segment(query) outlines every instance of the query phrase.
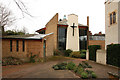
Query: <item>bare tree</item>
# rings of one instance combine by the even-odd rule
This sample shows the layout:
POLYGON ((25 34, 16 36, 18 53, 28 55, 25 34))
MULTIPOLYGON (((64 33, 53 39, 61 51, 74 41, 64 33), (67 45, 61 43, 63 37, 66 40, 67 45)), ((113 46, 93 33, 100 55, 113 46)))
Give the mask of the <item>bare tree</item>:
POLYGON ((33 17, 28 11, 26 5, 20 0, 14 0, 14 1, 18 7, 21 11, 24 19, 25 15, 25 14, 30 15, 28 16, 33 17))
POLYGON ((15 21, 15 17, 13 17, 12 13, 8 8, 1 4, 0 5, 0 27, 2 31, 3 35, 5 31, 5 27, 9 26, 15 21))

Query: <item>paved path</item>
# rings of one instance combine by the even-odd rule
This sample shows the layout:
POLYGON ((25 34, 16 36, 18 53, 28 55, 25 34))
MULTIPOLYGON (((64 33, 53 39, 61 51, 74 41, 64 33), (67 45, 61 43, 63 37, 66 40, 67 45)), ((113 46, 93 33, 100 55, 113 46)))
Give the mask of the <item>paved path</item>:
POLYGON ((12 72, 8 73, 6 72, 9 70, 4 69, 4 66, 3 69, 3 78, 79 78, 79 77, 75 75, 75 74, 68 70, 57 70, 57 71, 52 69, 51 67, 58 62, 53 61, 55 62, 51 61, 53 62, 49 62, 38 64, 34 64, 34 66, 31 65, 27 66, 29 65, 23 66, 22 67, 24 68, 17 67, 13 67, 16 68, 12 70, 12 72), (18 69, 17 71, 16 69, 18 69), (14 70, 15 70, 14 72, 13 71, 14 70))
MULTIPOLYGON (((53 70, 51 67, 60 61, 50 61, 52 62, 40 63, 29 64, 14 66, 7 66, 5 67, 4 65, 3 70, 3 78, 78 78, 78 76, 77 76, 73 73, 71 71, 65 70, 53 70)), ((98 78, 108 78, 108 76, 107 72, 111 72, 118 73, 118 69, 113 67, 109 66, 102 65, 91 61, 87 61, 90 65, 92 65, 93 68, 89 69, 92 70, 97 74, 98 78)), ((84 59, 83 60, 79 59, 72 59, 68 61, 72 61, 76 63, 77 64, 78 64, 82 61, 86 61, 84 59)))

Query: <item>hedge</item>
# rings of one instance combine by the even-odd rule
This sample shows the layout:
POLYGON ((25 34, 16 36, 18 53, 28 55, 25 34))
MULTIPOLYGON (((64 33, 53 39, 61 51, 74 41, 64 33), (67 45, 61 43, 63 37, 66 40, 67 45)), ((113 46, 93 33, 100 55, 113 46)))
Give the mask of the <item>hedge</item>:
POLYGON ((109 64, 115 66, 120 67, 120 44, 110 44, 112 45, 107 45, 107 64, 109 64))
POLYGON ((96 51, 99 49, 101 49, 100 45, 90 45, 89 47, 88 45, 89 53, 89 59, 95 61, 96 61, 96 51))

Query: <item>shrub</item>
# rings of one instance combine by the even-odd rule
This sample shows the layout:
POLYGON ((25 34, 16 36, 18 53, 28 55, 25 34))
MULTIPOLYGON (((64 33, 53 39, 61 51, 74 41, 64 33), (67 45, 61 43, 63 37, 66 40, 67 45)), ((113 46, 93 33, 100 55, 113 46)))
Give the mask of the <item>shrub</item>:
POLYGON ((79 52, 86 54, 86 50, 82 50, 79 52))
POLYGON ((55 64, 52 68, 55 70, 59 70, 59 67, 56 65, 55 64))
POLYGON ((2 59, 2 64, 3 66, 10 65, 19 65, 23 63, 19 58, 17 58, 10 56, 12 57, 7 57, 2 59))
POLYGON ((60 56, 61 54, 59 50, 55 50, 54 52, 54 56, 60 56))
POLYGON ((73 68, 75 69, 73 69, 75 73, 76 73, 78 69, 77 65, 76 67, 73 68))
POLYGON ((112 45, 108 45, 107 48, 107 64, 114 65, 115 66, 120 67, 120 63, 119 65, 120 61, 120 44, 110 44, 112 45))
POLYGON ((75 67, 76 67, 75 63, 71 62, 70 61, 67 65, 67 69, 69 70, 73 70, 74 68, 75 67))
POLYGON ((88 74, 86 72, 82 72, 81 74, 81 78, 84 79, 88 79, 88 74))
POLYGON ((86 54, 82 53, 80 54, 80 58, 85 59, 86 58, 86 54))
POLYGON ((33 55, 31 52, 30 59, 30 63, 35 63, 35 59, 36 55, 33 55))
POLYGON ((88 45, 89 53, 89 59, 95 61, 96 61, 96 53, 97 49, 101 49, 100 45, 90 45, 89 47, 88 45))
POLYGON ((96 74, 93 72, 91 74, 92 78, 97 78, 96 74))
POLYGON ((72 52, 70 56, 71 57, 76 58, 80 58, 80 52, 78 51, 76 52, 72 52))
POLYGON ((66 57, 70 56, 70 55, 73 51, 70 49, 64 51, 64 56, 68 56, 66 57))
POLYGON ((54 70, 63 70, 67 69, 67 62, 65 62, 57 64, 52 67, 54 70))
POLYGON ((77 70, 77 74, 80 74, 80 76, 83 71, 84 73, 84 69, 82 67, 78 67, 77 70))
POLYGON ((87 63, 88 62, 82 61, 82 63, 79 63, 78 67, 87 68, 92 68, 92 66, 87 63))

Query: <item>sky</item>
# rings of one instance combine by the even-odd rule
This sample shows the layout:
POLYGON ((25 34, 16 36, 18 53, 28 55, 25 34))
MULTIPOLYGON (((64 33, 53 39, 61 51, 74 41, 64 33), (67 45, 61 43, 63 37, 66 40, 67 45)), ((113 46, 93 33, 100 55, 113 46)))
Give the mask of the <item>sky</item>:
POLYGON ((26 31, 32 34, 36 32, 35 31, 41 28, 45 27, 45 26, 50 19, 57 13, 59 13, 59 19, 63 19, 64 15, 74 14, 78 15, 78 22, 81 24, 87 25, 87 16, 89 16, 90 20, 89 25, 90 23, 90 32, 91 30, 93 34, 100 32, 105 33, 105 6, 104 4, 105 0, 20 0, 24 3, 28 10, 31 15, 35 17, 31 17, 27 15, 25 15, 24 19, 22 13, 18 7, 15 3, 14 0, 0 0, 0 4, 1 3, 7 6, 13 13, 13 14, 17 19, 11 27, 7 27, 6 30, 13 29, 17 29, 22 30, 23 26, 24 27, 28 30, 26 31))

